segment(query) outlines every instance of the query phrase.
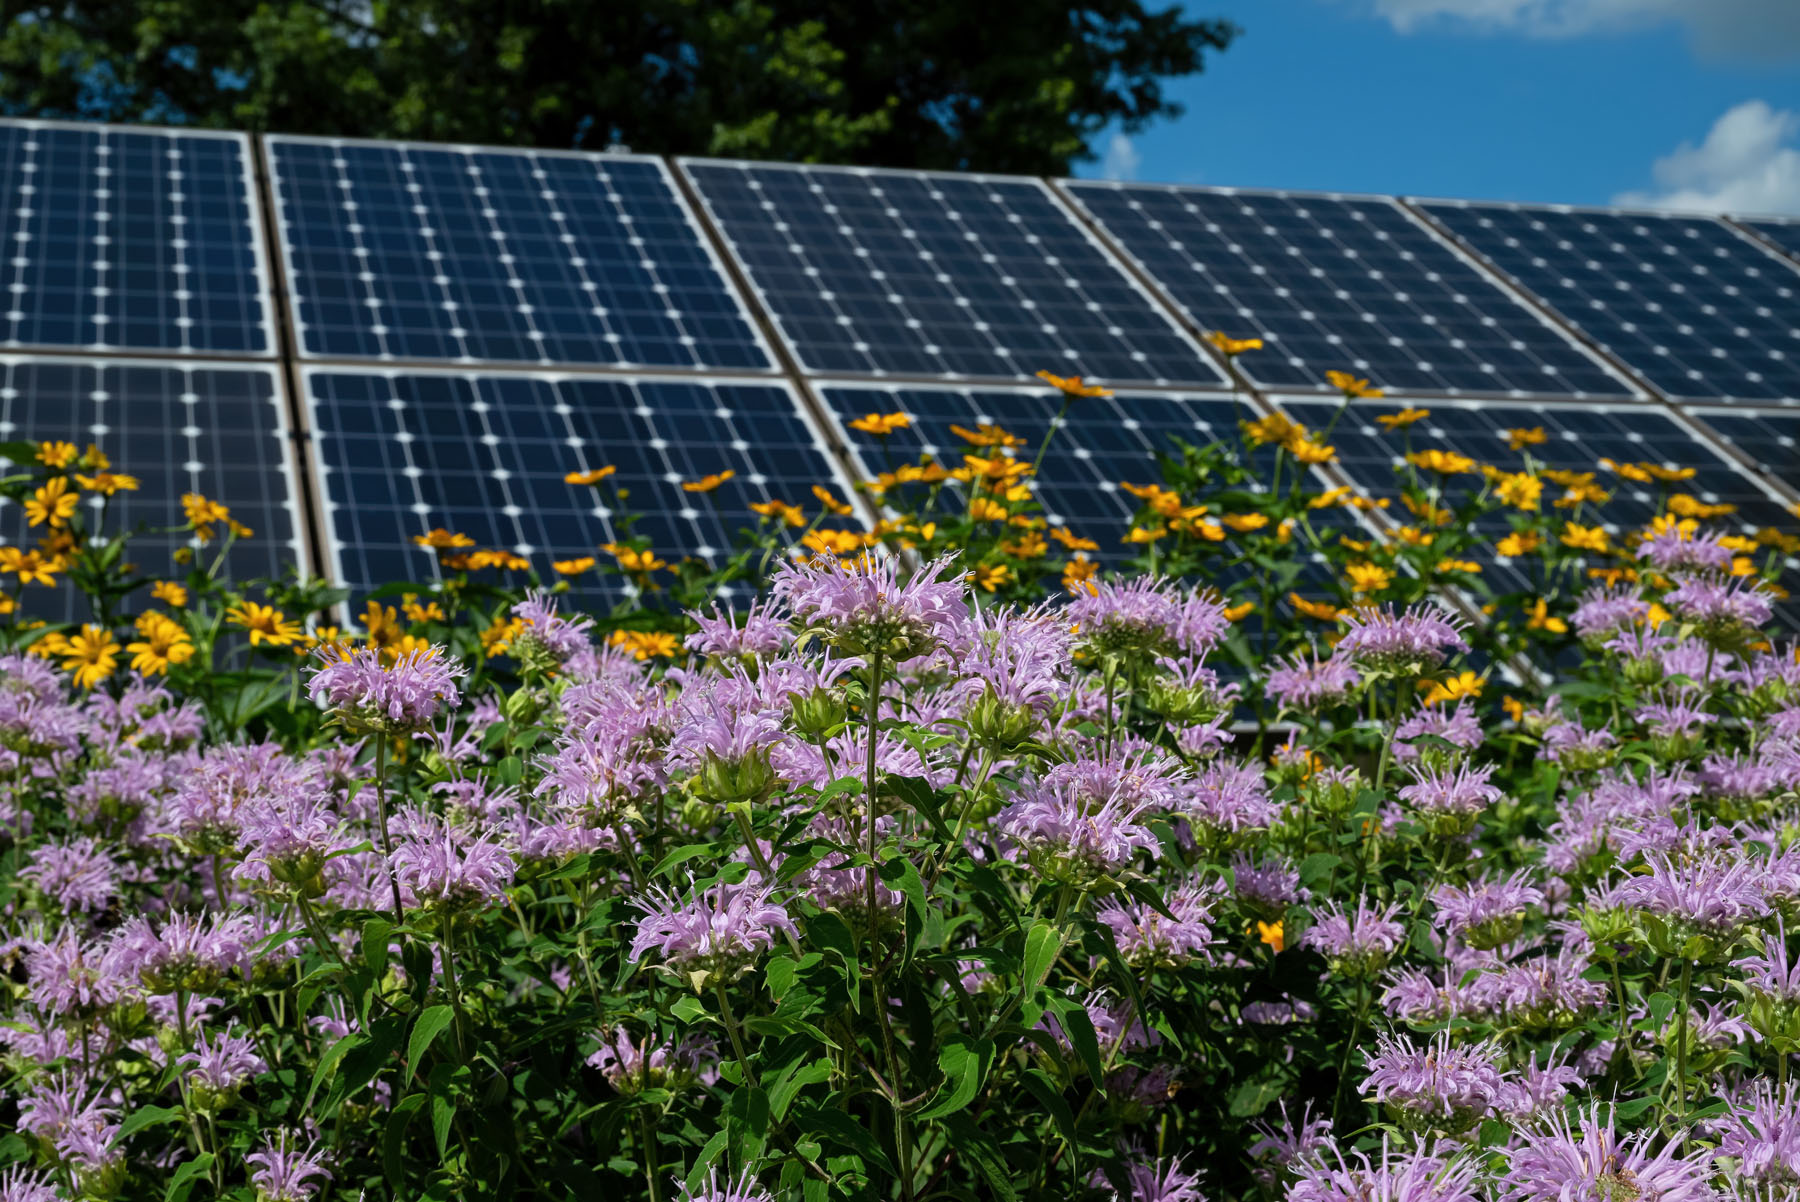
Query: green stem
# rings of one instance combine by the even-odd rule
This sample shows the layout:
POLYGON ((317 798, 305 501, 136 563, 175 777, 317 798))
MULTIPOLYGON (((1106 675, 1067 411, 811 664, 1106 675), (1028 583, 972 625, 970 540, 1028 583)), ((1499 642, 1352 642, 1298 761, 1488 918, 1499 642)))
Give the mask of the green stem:
POLYGON ((654 1126, 650 1120, 647 1109, 640 1110, 640 1129, 644 1147, 645 1172, 650 1202, 661 1202, 660 1185, 658 1178, 657 1156, 655 1146, 654 1126))
POLYGON ((746 1087, 750 1086, 753 1079, 740 1033, 722 982, 715 977, 715 994, 720 1006, 722 1022, 726 1029, 746 1087))
POLYGON ((445 983, 453 1008, 455 1030, 459 1056, 466 1061, 467 1055, 466 1021, 454 968, 453 953, 453 922, 449 912, 445 911, 441 917, 442 946, 441 951, 445 976, 445 983))
POLYGON ((1693 962, 1684 958, 1682 965, 1681 992, 1677 1050, 1676 1083, 1678 1106, 1678 1120, 1681 1125, 1681 1141, 1684 1149, 1688 1138, 1687 1121, 1687 1084, 1686 1069, 1691 987, 1693 962))
POLYGON ((385 792, 385 785, 387 762, 387 735, 378 732, 376 754, 376 791, 384 854, 392 892, 395 928, 399 928, 403 922, 403 906, 396 873, 393 866, 393 855, 385 792))

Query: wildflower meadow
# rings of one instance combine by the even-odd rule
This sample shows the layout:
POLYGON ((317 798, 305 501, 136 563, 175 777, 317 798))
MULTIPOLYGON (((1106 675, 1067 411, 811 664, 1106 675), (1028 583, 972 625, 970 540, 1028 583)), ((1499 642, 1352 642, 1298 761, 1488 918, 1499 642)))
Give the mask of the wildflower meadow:
MULTIPOLYGON (((419 535, 435 571, 352 598, 312 579, 230 579, 229 550, 257 537, 216 500, 186 495, 172 560, 109 518, 108 499, 140 487, 95 449, 57 442, 0 444, 23 538, 0 551, 0 1200, 632 1199, 659 1202, 1022 1201, 1667 1202, 1800 1198, 1800 967, 1786 922, 1800 913, 1800 658, 1780 612, 1798 528, 1751 531, 1682 487, 1692 469, 1666 462, 1549 469, 1532 428, 1454 451, 1410 449, 1406 430, 1426 409, 1380 409, 1398 464, 1387 500, 1323 483, 1334 431, 1262 416, 1210 446, 1169 444, 1156 477, 1119 482, 1142 506, 1126 531, 1048 524, 1037 499, 1045 452, 999 426, 932 431, 954 454, 888 464, 867 497, 873 529, 834 491, 759 501, 737 548, 703 563, 635 536, 551 565, 443 528, 419 535), (1653 524, 1624 528, 1607 517, 1622 480, 1657 497, 1653 524), (1487 584, 1501 560, 1528 589, 1487 584)), ((606 468, 571 468, 571 479, 629 510, 606 468)), ((898 411, 853 423, 877 441, 920 420, 898 411)), ((1379 389, 1335 374, 1341 419, 1379 389)), ((686 485, 699 501, 743 485, 725 470, 686 485)), ((1051 376, 1066 413, 1103 389, 1051 376)))

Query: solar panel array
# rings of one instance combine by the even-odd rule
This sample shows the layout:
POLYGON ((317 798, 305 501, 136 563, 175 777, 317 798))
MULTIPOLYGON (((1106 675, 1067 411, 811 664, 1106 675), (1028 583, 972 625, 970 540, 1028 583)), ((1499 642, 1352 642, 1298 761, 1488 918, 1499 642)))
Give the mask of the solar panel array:
MULTIPOLYGON (((1100 560, 1120 563, 1137 499, 1119 485, 1154 482, 1171 434, 1199 444, 1232 433, 1239 402, 1260 413, 1270 394, 1313 426, 1325 423, 1324 372, 1343 369, 1434 410, 1412 436, 1453 445, 1520 422, 1547 427, 1552 452, 1589 471, 1600 456, 1690 463, 1702 469, 1687 491, 1736 504, 1745 524, 1784 524, 1800 413, 1800 225, 1600 211, 648 157, 0 121, 0 215, 10 256, 0 267, 1 435, 97 443, 144 487, 112 503, 135 523, 179 525, 166 507, 190 490, 223 500, 258 536, 232 552, 231 573, 264 574, 309 561, 354 590, 438 570, 438 557, 413 540, 441 527, 527 559, 538 574, 638 534, 665 560, 725 557, 758 501, 805 503, 821 481, 842 495, 895 457, 955 450, 950 424, 999 423, 1036 447, 1061 403, 1032 378, 1040 370, 1110 383, 1119 395, 1078 404, 1048 446, 1041 493, 1048 520, 1101 543, 1100 560), (1266 343, 1232 364, 1254 391, 1234 401, 1224 359, 1202 337, 1213 329, 1266 343), (847 425, 862 413, 902 409, 916 420, 884 445, 847 425), (1670 401, 1741 452, 1734 458, 1699 437, 1670 401), (568 472, 614 467, 599 488, 567 483, 568 472), (713 492, 681 486, 730 471, 713 492)), ((1347 472, 1368 492, 1392 491, 1393 436, 1366 423, 1360 407, 1333 432, 1347 472)), ((597 602, 621 596, 619 577, 576 576, 576 589, 597 602)), ((1656 504, 1625 486, 1609 514, 1628 522, 1656 504)), ((0 507, 0 541, 36 537, 0 507)))

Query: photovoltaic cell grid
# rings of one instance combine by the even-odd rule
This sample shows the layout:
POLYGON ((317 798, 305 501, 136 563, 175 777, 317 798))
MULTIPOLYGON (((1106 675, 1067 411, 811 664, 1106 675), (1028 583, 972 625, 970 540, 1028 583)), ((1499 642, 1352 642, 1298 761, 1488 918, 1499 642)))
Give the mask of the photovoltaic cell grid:
POLYGON ((1787 255, 1800 259, 1800 221, 1768 219, 1740 222, 1780 248, 1787 255))
POLYGON ((1200 328, 1264 340, 1265 348, 1239 357, 1238 366, 1259 384, 1285 388, 1323 388, 1326 370, 1348 370, 1390 390, 1628 397, 1634 392, 1571 339, 1525 307, 1389 200, 1068 181, 1065 186, 1200 328))
MULTIPOLYGON (((81 448, 94 443, 111 461, 111 471, 137 477, 139 490, 118 492, 109 503, 104 529, 133 531, 131 557, 146 574, 182 574, 170 557, 189 537, 164 530, 185 524, 180 497, 192 491, 229 506, 232 516, 254 533, 229 551, 224 572, 228 578, 283 577, 290 565, 303 563, 297 502, 290 467, 287 426, 274 368, 260 365, 187 366, 141 361, 62 359, 0 356, 0 440, 67 441, 81 448)), ((50 620, 87 620, 92 616, 65 583, 25 586, 26 610, 50 620)), ((0 498, 0 542, 32 547, 47 527, 28 527, 22 507, 0 498)))
POLYGON ((1786 402, 1800 400, 1800 270, 1710 218, 1429 201, 1422 206, 1453 234, 1638 373, 1663 394, 1678 398, 1786 402))
POLYGON ((0 244, 6 248, 0 266, 0 346, 261 356, 274 353, 257 211, 253 202, 247 143, 242 135, 0 121, 0 244))
MULTIPOLYGON (((411 540, 439 527, 467 535, 481 547, 507 549, 527 557, 546 580, 553 561, 593 556, 610 563, 598 545, 646 534, 660 557, 671 562, 692 555, 715 562, 738 546, 737 532, 759 522, 747 505, 774 498, 816 509, 811 487, 825 483, 843 496, 848 492, 786 384, 464 372, 372 373, 314 367, 306 376, 327 512, 329 553, 339 583, 359 593, 396 578, 431 579, 437 572, 435 555, 411 540), (680 484, 731 468, 737 475, 711 494, 686 493, 680 484), (564 475, 611 465, 617 472, 598 487, 568 484, 564 475), (628 530, 620 519, 625 512, 641 515, 628 530), (628 492, 621 508, 614 493, 628 492)), ((589 575, 573 578, 576 594, 612 602, 623 595, 621 578, 589 575)))
MULTIPOLYGON (((1233 438, 1237 420, 1258 415, 1222 397, 1122 392, 1114 396, 1078 401, 1048 444, 1038 476, 1037 498, 1049 523, 1100 544, 1090 555, 1106 568, 1118 568, 1141 549, 1122 540, 1142 502, 1120 486, 1122 482, 1143 485, 1164 483, 1156 454, 1176 455, 1175 437, 1198 447, 1233 438)), ((971 430, 983 423, 994 424, 1025 441, 1014 453, 1027 461, 1034 459, 1060 409, 1060 398, 1045 390, 1016 388, 975 390, 935 387, 830 386, 820 391, 850 447, 871 476, 928 455, 950 467, 959 466, 963 440, 949 428, 954 424, 971 430), (848 428, 848 422, 871 412, 906 412, 913 425, 884 438, 848 428)), ((1356 523, 1344 510, 1328 509, 1314 515, 1319 525, 1334 526, 1356 523)), ((1222 567, 1221 586, 1243 578, 1249 569, 1222 567)), ((1266 453, 1256 460, 1266 482, 1273 459, 1266 453)), ((964 498, 944 498, 961 509, 964 498)))
MULTIPOLYGON (((1430 403, 1430 417, 1393 433, 1376 424, 1374 415, 1397 408, 1379 403, 1360 402, 1338 425, 1331 436, 1343 468, 1356 485, 1370 496, 1394 498, 1396 519, 1408 520, 1398 505, 1402 475, 1397 470, 1407 452, 1434 448, 1455 452, 1511 470, 1523 469, 1523 454, 1508 449, 1507 429, 1543 429, 1547 442, 1529 449, 1538 467, 1595 473, 1596 483, 1613 494, 1596 517, 1613 532, 1641 527, 1658 514, 1668 493, 1685 492, 1710 504, 1733 503, 1738 511, 1717 525, 1735 524, 1748 534, 1763 526, 1792 527, 1793 519, 1767 490, 1665 413, 1640 406, 1515 405, 1461 401, 1430 403), (1649 462, 1697 469, 1694 478, 1671 486, 1637 483, 1618 477, 1599 465, 1603 457, 1622 463, 1649 462)), ((1483 578, 1494 593, 1542 587, 1537 559, 1514 561, 1490 554, 1476 557, 1484 566, 1483 578)), ((1277 403, 1299 421, 1329 421, 1332 404, 1283 397, 1277 403)), ((1780 621, 1800 630, 1800 606, 1791 600, 1779 609, 1780 621)), ((1510 528, 1499 515, 1478 528, 1492 537, 1503 536, 1510 528)), ((1476 476, 1451 477, 1451 494, 1480 484, 1476 476)), ((1547 483, 1543 503, 1548 506, 1560 490, 1547 483)), ((1800 590, 1800 581, 1791 570, 1786 584, 1800 590)), ((1595 522, 1596 510, 1586 509, 1586 525, 1595 522)))
POLYGON ((775 366, 659 160, 619 156, 345 142, 273 137, 266 139, 300 347, 310 357, 756 370, 775 366))
POLYGON ((1037 180, 774 166, 704 161, 681 164, 806 371, 823 374, 1022 379, 1041 370, 1113 381, 1219 385, 1225 378, 1037 180))
POLYGON ((1785 483, 1790 488, 1800 487, 1800 410, 1759 411, 1741 407, 1725 408, 1691 408, 1685 411, 1700 420, 1715 433, 1734 444, 1775 480, 1785 483))

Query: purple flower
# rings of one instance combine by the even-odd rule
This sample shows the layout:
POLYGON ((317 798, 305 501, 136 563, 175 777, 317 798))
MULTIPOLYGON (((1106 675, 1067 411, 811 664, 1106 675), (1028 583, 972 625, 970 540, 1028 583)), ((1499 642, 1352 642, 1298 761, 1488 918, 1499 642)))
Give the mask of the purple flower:
POLYGON ((1502 1086, 1498 1045, 1484 1043, 1466 1047, 1452 1047, 1449 1031, 1442 1031, 1422 1048, 1401 1037, 1378 1036, 1375 1052, 1363 1052, 1368 1074, 1360 1090, 1398 1115, 1403 1125, 1415 1130, 1435 1129, 1452 1135, 1466 1131, 1489 1112, 1502 1086))
POLYGON ((50 1015, 82 1015, 89 1014, 118 1000, 131 982, 121 976, 97 942, 84 941, 72 928, 66 927, 53 938, 30 944, 25 957, 29 980, 28 995, 35 1006, 50 1015))
POLYGON ((1723 572, 1730 568, 1734 553, 1722 544, 1717 535, 1694 533, 1691 527, 1685 530, 1678 524, 1673 523, 1656 530, 1639 544, 1637 552, 1639 560, 1646 560, 1655 568, 1664 573, 1723 572))
POLYGON ((1263 1120, 1253 1121, 1250 1125, 1260 1136, 1248 1149, 1248 1154, 1257 1164, 1254 1171, 1259 1181, 1267 1188, 1273 1188, 1283 1175, 1292 1173, 1330 1147, 1332 1138, 1332 1124, 1329 1118, 1312 1116, 1310 1101, 1303 1107, 1297 1120, 1290 1116, 1285 1099, 1279 1103, 1281 1117, 1279 1123, 1263 1120))
POLYGON ((1398 904, 1379 910, 1371 905, 1367 895, 1359 897, 1354 910, 1346 910, 1335 899, 1327 902, 1315 912, 1313 925, 1301 936, 1301 946, 1318 951, 1328 959, 1334 972, 1351 977, 1373 977, 1383 968, 1405 939, 1404 927, 1392 920, 1399 911, 1398 904))
POLYGON ((1308 892, 1301 886, 1299 873, 1286 861, 1273 854, 1259 861, 1240 851, 1231 861, 1231 875, 1236 898, 1247 909, 1271 918, 1279 917, 1292 905, 1304 899, 1308 892))
POLYGON ((186 1075, 198 1106, 204 1109, 214 1109, 224 1104, 248 1081, 268 1070, 268 1066, 257 1053, 250 1037, 222 1033, 211 1039, 203 1030, 196 1036, 195 1049, 180 1056, 177 1063, 188 1067, 186 1075))
POLYGON ((18 1129, 49 1143, 61 1159, 73 1166, 84 1184, 98 1186, 123 1157, 115 1144, 118 1128, 116 1109, 102 1103, 98 1096, 87 1098, 81 1085, 67 1075, 40 1080, 19 1102, 18 1129))
POLYGON ((1068 778, 1048 777, 1024 786, 994 821, 998 829, 1022 848, 1032 865, 1051 879, 1084 887, 1118 875, 1142 853, 1157 857, 1161 846, 1142 819, 1158 807, 1152 800, 1127 801, 1128 788, 1122 784, 1103 801, 1093 802, 1068 778))
POLYGON ((1733 1101, 1731 1108, 1714 1124, 1719 1130, 1718 1158, 1731 1160, 1730 1178, 1743 1180, 1753 1187, 1791 1188, 1800 1182, 1800 1100, 1792 1083, 1779 1087, 1766 1080, 1758 1080, 1733 1101))
POLYGON ((1451 653, 1469 650, 1462 633, 1467 623, 1446 609, 1435 605, 1416 605, 1397 615, 1391 606, 1362 608, 1343 619, 1348 629, 1334 649, 1334 658, 1343 658, 1363 669, 1389 675, 1421 676, 1443 665, 1451 653))
POLYGON ((686 636, 685 646, 699 654, 727 658, 768 658, 779 654, 791 643, 792 633, 786 624, 755 604, 751 604, 740 624, 734 609, 718 610, 709 615, 691 609, 686 615, 699 627, 696 632, 686 636))
POLYGON ((655 887, 647 895, 632 900, 644 913, 629 950, 632 961, 641 963, 652 950, 659 955, 662 968, 699 989, 713 982, 729 983, 741 977, 774 942, 777 931, 797 939, 798 930, 784 907, 771 901, 772 886, 754 876, 741 884, 717 883, 685 902, 655 887))
MULTIPOLYGON (((1389 982, 1380 1000, 1383 1009, 1390 1015, 1411 1023, 1426 1024, 1441 1022, 1455 1015, 1459 1009, 1459 990, 1449 979, 1441 986, 1422 970, 1403 966, 1390 974, 1389 982)), ((1447 979, 1453 974, 1445 970, 1447 979)))
POLYGON ((1763 933, 1763 954, 1743 957, 1732 962, 1732 967, 1741 971, 1744 987, 1752 993, 1766 996, 1785 1003, 1800 1001, 1800 966, 1789 956, 1784 926, 1775 933, 1763 933))
POLYGON ((721 1184, 718 1167, 714 1166, 710 1171, 708 1181, 695 1193, 677 1179, 676 1183, 681 1195, 675 1202, 775 1202, 774 1196, 757 1185, 753 1173, 747 1168, 735 1181, 727 1177, 721 1184))
MULTIPOLYGON (((1162 1044, 1162 1037, 1155 1031, 1145 1026, 1129 1001, 1110 996, 1106 992, 1095 990, 1083 999, 1082 1006, 1093 1028, 1103 1061, 1108 1062, 1121 1053, 1158 1047, 1162 1044)), ((1040 1020, 1039 1029, 1047 1031, 1064 1051, 1073 1054, 1074 1044, 1053 1010, 1040 1020)))
POLYGON ((392 853, 391 866, 406 906, 451 912, 487 906, 503 898, 517 871, 512 855, 487 834, 450 826, 434 815, 404 837, 392 853))
POLYGON ((1210 591, 1187 591, 1172 582, 1143 575, 1125 582, 1089 583, 1066 609, 1067 619, 1078 627, 1079 637, 1100 655, 1153 660, 1178 653, 1201 657, 1219 643, 1230 626, 1223 601, 1210 591))
POLYGON ((1754 860, 1720 856, 1677 863, 1658 853, 1646 856, 1650 871, 1645 875, 1631 877, 1620 885, 1614 896, 1620 904, 1656 915, 1685 930, 1724 938, 1743 923, 1769 913, 1769 905, 1759 879, 1762 867, 1754 860))
POLYGON ((1517 937, 1526 911, 1543 903, 1544 893, 1528 883, 1528 875, 1522 871, 1503 881, 1474 882, 1465 887, 1445 885, 1438 888, 1431 897, 1441 919, 1451 932, 1478 949, 1495 948, 1517 937))
POLYGON ((1096 917, 1112 929, 1118 947, 1128 963, 1136 967, 1180 967, 1208 957, 1206 950, 1214 941, 1210 903, 1218 888, 1188 883, 1166 898, 1166 907, 1173 919, 1139 902, 1127 904, 1111 899, 1097 911, 1096 917))
POLYGON ((1772 600, 1759 581, 1741 579, 1721 580, 1695 576, 1683 580, 1665 596, 1664 601, 1678 616, 1695 624, 1702 636, 1714 642, 1742 639, 1770 621, 1773 614, 1772 600))
POLYGON ((1362 677, 1351 662, 1333 657, 1324 659, 1297 653, 1286 663, 1269 671, 1265 683, 1265 690, 1281 707, 1312 713, 1340 704, 1362 684, 1362 677))
POLYGON ((1460 990, 1464 1011, 1475 1017, 1505 1017, 1521 1027, 1555 1027, 1565 1025, 1599 1009, 1606 1002, 1607 990, 1602 982, 1587 980, 1582 974, 1590 967, 1585 956, 1566 945, 1554 954, 1516 961, 1480 973, 1460 990))
POLYGON ((443 648, 435 646, 405 653, 390 666, 383 665, 380 651, 368 647, 340 657, 328 658, 316 669, 308 687, 311 698, 339 716, 351 729, 409 733, 429 728, 440 711, 454 709, 461 701, 456 681, 466 670, 443 648))
POLYGON ((57 909, 88 913, 104 910, 117 895, 119 867, 91 836, 80 836, 63 843, 50 843, 36 849, 29 856, 25 867, 19 871, 20 878, 35 886, 57 909))
POLYGON ((322 1183, 332 1178, 323 1158, 317 1155, 311 1142, 304 1147, 297 1146, 295 1134, 282 1129, 273 1140, 266 1140, 258 1150, 245 1156, 244 1161, 253 1167, 249 1178, 257 1193, 257 1202, 309 1202, 322 1183))
POLYGON ((1277 820, 1281 811, 1272 798, 1261 768, 1253 764, 1216 761, 1206 765, 1180 793, 1173 806, 1193 827, 1220 840, 1251 829, 1266 828, 1277 820))
POLYGON ((1509 1170, 1499 1183, 1500 1202, 1572 1202, 1580 1200, 1642 1199, 1646 1202, 1712 1202, 1720 1196, 1710 1187, 1710 1153, 1702 1147, 1682 1155, 1683 1139, 1672 1139, 1653 1155, 1648 1149, 1656 1133, 1648 1130, 1623 1138, 1593 1112, 1581 1118, 1578 1130, 1559 1112, 1545 1117, 1541 1128, 1518 1128, 1519 1145, 1511 1152, 1509 1170))
POLYGON ((1440 764, 1457 759, 1481 745, 1483 736, 1479 720, 1465 697, 1453 708, 1438 706, 1423 707, 1396 728, 1393 743, 1393 754, 1396 761, 1403 764, 1422 759, 1428 763, 1440 764), (1417 746, 1413 741, 1427 737, 1441 739, 1453 745, 1450 749, 1434 746, 1417 746))
POLYGON ((931 561, 902 583, 895 560, 865 555, 851 562, 825 556, 806 563, 784 562, 776 569, 771 590, 775 599, 786 606, 797 624, 817 633, 828 644, 849 655, 869 657, 879 654, 892 664, 929 653, 953 638, 968 609, 963 582, 954 574, 952 557, 931 561))
POLYGON ((1104 1190, 1113 1202, 1205 1202, 1205 1196, 1198 1187, 1199 1173, 1185 1171, 1178 1156, 1149 1163, 1133 1163, 1126 1168, 1127 1192, 1120 1194, 1102 1173, 1096 1171, 1090 1184, 1093 1188, 1104 1190))
POLYGON ((1416 762, 1406 768, 1414 783, 1399 788, 1398 797, 1416 810, 1427 828, 1438 834, 1465 834, 1484 810, 1502 797, 1502 791, 1489 782, 1495 770, 1493 765, 1475 766, 1463 765, 1453 769, 1438 770, 1416 762))
POLYGON ((0 1172, 0 1202, 60 1202, 61 1196, 48 1177, 22 1167, 15 1166, 0 1172))
POLYGON ((623 1026, 614 1026, 599 1032, 600 1046, 585 1062, 599 1071, 616 1091, 629 1097, 650 1088, 679 1092, 695 1083, 710 1084, 717 1078, 718 1050, 713 1041, 702 1036, 691 1036, 672 1044, 650 1037, 638 1043, 623 1026))
POLYGON ((213 915, 202 917, 173 911, 159 927, 141 915, 129 919, 113 933, 106 953, 108 969, 124 977, 138 979, 155 993, 179 991, 202 994, 213 989, 227 972, 250 973, 251 949, 257 938, 253 923, 247 915, 213 915))
POLYGON ((592 619, 584 615, 571 619, 560 616, 556 599, 543 590, 532 590, 525 599, 512 607, 512 614, 523 621, 525 629, 511 640, 512 653, 522 663, 548 667, 560 667, 592 647, 590 632, 593 626, 592 619))
POLYGON ((1577 634, 1589 648, 1597 650, 1614 634, 1637 627, 1650 611, 1650 604, 1631 591, 1616 591, 1606 588, 1592 588, 1585 594, 1571 616, 1571 622, 1577 634))
MULTIPOLYGON (((1480 1170, 1479 1162, 1464 1158, 1444 1159, 1427 1153, 1396 1151, 1384 1140, 1379 1161, 1373 1161, 1364 1153, 1352 1152, 1348 1158, 1336 1147, 1300 1163, 1297 1179, 1286 1193, 1286 1202, 1481 1202, 1486 1195, 1475 1187, 1480 1170)), ((1580 1202, 1601 1202, 1597 1199, 1584 1199, 1580 1202)))
POLYGON ((1551 1054, 1541 1068, 1537 1061, 1537 1053, 1533 1052, 1527 1064, 1503 1082, 1494 1103, 1494 1109, 1512 1122, 1525 1123, 1542 1116, 1561 1112, 1571 1086, 1579 1085, 1584 1079, 1581 1071, 1562 1062, 1557 1054, 1551 1054))
POLYGON ((1022 612, 1009 609, 979 610, 963 625, 957 659, 962 678, 952 689, 962 705, 962 717, 975 737, 990 745, 1010 749, 1037 734, 1054 708, 1071 696, 1071 637, 1068 618, 1044 605, 1022 612))

